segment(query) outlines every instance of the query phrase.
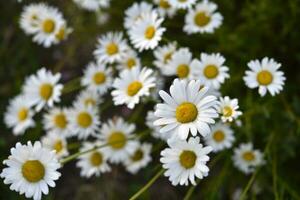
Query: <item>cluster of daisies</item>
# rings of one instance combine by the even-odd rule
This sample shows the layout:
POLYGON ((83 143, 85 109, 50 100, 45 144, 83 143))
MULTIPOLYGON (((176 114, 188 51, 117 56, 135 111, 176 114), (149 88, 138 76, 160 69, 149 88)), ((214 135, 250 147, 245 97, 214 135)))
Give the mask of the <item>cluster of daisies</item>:
MULTIPOLYGON (((184 30, 187 34, 196 33, 211 33, 222 24, 222 14, 217 12, 217 5, 207 0, 199 2, 195 0, 155 0, 153 5, 145 2, 135 3, 125 11, 124 24, 125 32, 109 32, 99 37, 93 54, 94 58, 84 69, 80 82, 82 89, 71 104, 67 106, 58 106, 64 93, 60 72, 55 74, 45 68, 41 68, 34 74, 26 78, 21 93, 10 101, 4 116, 5 123, 16 136, 24 134, 36 126, 38 118, 42 115, 42 125, 45 132, 40 141, 24 144, 17 143, 11 150, 11 155, 4 162, 6 166, 0 175, 6 184, 11 184, 10 188, 29 198, 39 200, 43 194, 48 194, 49 187, 55 187, 55 181, 60 177, 59 168, 72 157, 70 151, 73 147, 70 138, 77 139, 80 144, 79 153, 76 166, 80 169, 80 176, 85 177, 98 176, 111 170, 112 164, 122 164, 127 171, 134 174, 149 164, 151 160, 152 144, 139 141, 142 134, 137 131, 135 122, 128 122, 122 118, 122 113, 115 114, 113 118, 103 120, 102 112, 111 100, 117 109, 121 106, 133 111, 136 106, 155 102, 155 106, 147 112, 145 123, 154 138, 166 141, 167 147, 161 151, 160 161, 165 170, 164 174, 173 185, 183 185, 196 184, 196 178, 201 179, 209 175, 209 168, 207 164, 210 159, 209 154, 231 149, 235 144, 236 138, 233 130, 242 124, 239 118, 242 114, 238 100, 222 94, 221 87, 230 76, 225 57, 219 53, 202 53, 196 57, 188 47, 181 47, 175 42, 160 43, 167 29, 162 26, 165 18, 175 15, 178 10, 186 10, 184 30), (153 50, 153 62, 145 66, 138 52, 153 50)), ((27 33, 35 34, 35 39, 47 47, 58 42, 57 35, 62 29, 64 39, 70 31, 60 13, 54 8, 41 4, 32 4, 25 7, 21 17, 21 26, 27 33)), ((245 71, 244 82, 250 88, 258 88, 260 96, 264 96, 269 92, 273 97, 283 89, 285 78, 280 68, 281 64, 270 58, 248 62, 249 70, 245 71)), ((252 142, 237 145, 232 151, 233 164, 241 171, 248 174, 264 163, 263 153, 253 147, 252 142)), ((83 7, 90 10, 109 6, 109 0, 73 0, 83 7)))

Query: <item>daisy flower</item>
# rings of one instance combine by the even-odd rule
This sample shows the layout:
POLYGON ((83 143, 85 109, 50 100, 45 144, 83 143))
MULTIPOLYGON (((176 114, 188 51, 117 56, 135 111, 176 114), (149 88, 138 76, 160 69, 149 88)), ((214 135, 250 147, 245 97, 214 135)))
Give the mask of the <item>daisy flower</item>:
POLYGON ((128 51, 128 46, 126 40, 123 39, 123 34, 120 32, 110 32, 98 38, 98 44, 96 48, 96 50, 94 50, 94 54, 96 58, 99 63, 107 63, 111 64, 115 62, 120 62, 126 55, 127 49, 128 51))
POLYGON ((30 76, 26 79, 25 84, 23 88, 24 93, 28 98, 28 100, 31 104, 36 105, 36 111, 40 111, 44 106, 53 107, 54 103, 60 101, 60 97, 63 87, 63 85, 58 83, 61 77, 61 74, 57 73, 58 74, 53 74, 49 71, 44 68, 41 68, 43 69, 38 70, 36 74, 30 76))
POLYGON ((126 69, 120 72, 120 77, 116 78, 114 81, 113 85, 114 89, 111 93, 113 97, 113 100, 115 105, 119 105, 126 104, 128 108, 132 109, 136 106, 135 105, 139 103, 141 97, 148 96, 150 95, 150 89, 154 87, 155 87, 155 79, 153 76, 153 70, 149 69, 145 67, 141 69, 139 68, 141 67, 137 67, 130 69, 126 69))
POLYGON ((112 163, 119 163, 125 161, 129 156, 133 154, 135 150, 137 145, 138 145, 136 141, 130 140, 130 136, 132 136, 133 132, 135 129, 135 125, 126 123, 122 118, 117 117, 110 120, 108 120, 108 122, 103 124, 101 128, 99 138, 103 140, 105 144, 110 144, 102 150, 107 154, 108 158, 108 160, 112 163))
POLYGON ((232 158, 234 163, 235 167, 246 174, 252 173, 255 169, 256 167, 261 165, 264 164, 263 155, 260 150, 254 150, 253 148, 253 144, 251 143, 243 143, 239 145, 239 147, 234 149, 234 154, 232 158))
POLYGON ((139 59, 137 54, 134 50, 130 49, 127 52, 126 56, 122 59, 122 61, 118 63, 117 68, 120 71, 124 69, 132 69, 130 68, 141 66, 141 62, 140 59, 139 59))
POLYGON ((165 136, 160 133, 160 127, 158 126, 154 126, 154 121, 158 119, 154 114, 154 111, 148 111, 146 117, 146 123, 147 127, 151 129, 153 131, 151 132, 153 137, 155 138, 162 139, 166 141, 169 137, 170 139, 170 135, 167 135, 166 137, 162 137, 165 136))
POLYGON ((153 63, 160 71, 163 75, 169 75, 167 68, 168 69, 167 67, 166 67, 169 63, 173 54, 176 50, 176 43, 167 43, 169 44, 156 48, 153 52, 155 59, 153 63))
POLYGON ((82 147, 80 148, 80 152, 88 151, 88 150, 95 148, 95 150, 80 156, 78 161, 76 165, 78 167, 81 169, 80 174, 83 177, 89 178, 94 175, 98 177, 103 173, 108 172, 111 170, 111 169, 107 162, 107 154, 101 148, 97 148, 102 145, 103 145, 103 142, 99 141, 91 143, 92 142, 84 142, 82 147))
POLYGON ((98 105, 103 101, 99 95, 96 91, 88 90, 84 90, 80 92, 75 101, 73 104, 76 108, 76 105, 83 105, 87 107, 87 106, 91 106, 92 107, 97 108, 98 105))
POLYGON ((212 126, 212 129, 211 134, 207 135, 205 139, 206 146, 207 145, 212 147, 214 152, 217 152, 222 151, 222 150, 231 148, 232 145, 235 140, 235 138, 233 134, 233 130, 231 129, 229 125, 219 122, 212 126))
POLYGON ((106 67, 106 65, 102 63, 96 62, 98 63, 92 62, 91 62, 84 71, 84 74, 81 80, 81 85, 86 87, 89 90, 95 91, 101 95, 102 95, 111 87, 113 79, 112 74, 112 70, 110 67, 106 67))
POLYGON ((210 129, 209 124, 215 123, 214 119, 218 116, 217 112, 215 108, 217 104, 217 98, 214 96, 209 96, 206 94, 209 88, 205 87, 200 90, 200 81, 193 80, 188 82, 183 80, 175 79, 173 83, 170 88, 170 95, 164 91, 160 90, 159 94, 164 101, 164 103, 157 104, 155 114, 159 119, 154 122, 154 126, 161 126, 160 133, 163 134, 171 134, 172 132, 172 137, 177 137, 183 140, 187 139, 190 131, 193 136, 197 136, 198 132, 203 136, 210 134, 210 129))
POLYGON ((223 97, 225 98, 221 97, 220 98, 219 112, 221 115, 221 120, 224 122, 231 122, 235 119, 237 119, 241 114, 242 116, 242 112, 237 109, 239 109, 238 100, 239 99, 231 99, 227 96, 223 97))
POLYGON ((128 30, 132 28, 135 24, 138 21, 136 20, 142 19, 142 12, 143 14, 147 13, 151 13, 153 10, 153 6, 150 4, 144 1, 143 1, 139 3, 135 3, 127 9, 126 8, 125 14, 124 27, 128 30))
POLYGON ((171 5, 169 2, 171 0, 154 0, 154 3, 158 6, 157 9, 158 12, 160 16, 165 17, 167 16, 171 18, 172 17, 175 15, 176 11, 177 10, 173 7, 171 5))
POLYGON ((110 0, 73 0, 80 8, 90 11, 95 11, 93 12, 100 10, 101 8, 105 8, 109 7, 110 3, 110 0))
POLYGON ((180 49, 173 53, 169 62, 168 61, 168 65, 166 67, 165 74, 169 75, 170 76, 176 75, 178 78, 183 79, 192 79, 194 71, 192 64, 191 66, 192 60, 192 54, 188 48, 180 48, 180 49))
POLYGON ((125 162, 126 170, 131 173, 134 174, 136 174, 140 169, 145 167, 152 159, 150 154, 151 154, 152 145, 147 143, 143 143, 138 145, 135 150, 128 158, 125 162))
POLYGON ((225 59, 221 54, 217 53, 208 54, 204 53, 201 53, 200 57, 201 59, 200 60, 194 59, 191 65, 193 67, 194 71, 194 78, 199 79, 197 78, 201 78, 206 82, 210 83, 215 89, 219 89, 222 83, 224 83, 225 79, 229 78, 229 74, 228 73, 229 69, 228 67, 224 65, 225 59))
POLYGON ((46 5, 43 3, 34 3, 23 7, 23 10, 21 14, 20 22, 20 26, 26 34, 33 34, 38 32, 39 30, 39 25, 41 21, 40 17, 42 13, 46 12, 46 5))
POLYGON ((58 159, 69 155, 69 153, 67 147, 67 142, 64 136, 57 132, 48 132, 46 136, 42 137, 42 139, 41 139, 43 147, 48 149, 52 151, 54 150, 58 159))
POLYGON ((2 171, 0 175, 4 180, 4 184, 10 184, 10 189, 25 195, 26 198, 32 198, 35 200, 40 200, 43 194, 47 195, 49 192, 49 187, 55 187, 55 181, 59 178, 61 174, 57 171, 60 167, 60 163, 58 161, 56 157, 55 152, 42 147, 40 142, 35 142, 32 146, 32 142, 28 142, 27 145, 22 145, 21 143, 17 143, 15 147, 11 149, 11 154, 6 161, 5 159, 3 163, 7 166, 2 171))
POLYGON ((178 9, 188 9, 192 7, 196 2, 196 0, 169 0, 170 5, 175 8, 178 9))
POLYGON ((160 161, 163 165, 163 169, 167 169, 164 175, 169 178, 173 186, 180 185, 189 185, 189 182, 196 186, 195 177, 202 179, 208 175, 209 169, 206 164, 209 160, 209 156, 207 154, 213 150, 210 146, 204 147, 200 142, 200 137, 196 137, 191 139, 190 137, 188 141, 182 140, 168 140, 169 148, 164 149, 161 153, 160 161))
POLYGON ((72 136, 72 132, 70 129, 70 123, 68 117, 68 109, 66 108, 61 108, 56 107, 52 108, 44 115, 43 120, 44 129, 49 132, 54 132, 64 136, 64 137, 68 137, 72 136))
POLYGON ((188 12, 185 17, 185 24, 183 28, 184 31, 189 34, 198 33, 213 33, 215 29, 219 27, 222 23, 223 19, 222 15, 218 12, 216 12, 218 6, 214 3, 206 0, 203 0, 203 1, 197 4, 194 9, 189 9, 188 12))
POLYGON ((4 115, 4 121, 6 125, 10 128, 13 128, 13 134, 15 135, 19 135, 24 134, 24 133, 28 128, 36 126, 35 125, 34 119, 33 121, 34 112, 31 107, 32 107, 32 105, 29 100, 25 97, 21 95, 22 96, 18 96, 11 100, 10 101, 6 111, 4 115))
POLYGON ((129 30, 128 34, 131 42, 136 49, 139 49, 140 52, 144 50, 153 49, 157 46, 159 42, 162 38, 162 36, 166 29, 162 27, 161 26, 163 20, 164 19, 159 17, 156 11, 152 11, 151 13, 143 13, 142 18, 136 21, 136 22, 129 30))
POLYGON ((96 109, 92 106, 86 106, 81 104, 78 104, 74 105, 74 108, 70 109, 69 114, 70 125, 70 129, 74 134, 78 136, 79 139, 86 139, 91 135, 95 135, 99 128, 100 123, 97 109, 96 109))
POLYGON ((278 69, 281 67, 281 64, 273 60, 275 59, 264 57, 261 62, 258 60, 249 61, 248 66, 251 69, 246 71, 246 74, 243 79, 248 87, 252 89, 254 88, 258 88, 259 93, 261 96, 265 96, 268 90, 272 96, 273 96, 279 93, 283 88, 284 82, 286 79, 283 72, 278 69))

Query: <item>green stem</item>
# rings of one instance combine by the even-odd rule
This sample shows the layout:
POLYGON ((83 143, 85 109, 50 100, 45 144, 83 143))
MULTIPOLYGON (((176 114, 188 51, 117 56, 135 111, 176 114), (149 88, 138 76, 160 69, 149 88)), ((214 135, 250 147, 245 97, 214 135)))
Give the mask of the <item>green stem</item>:
POLYGON ((162 168, 148 183, 137 192, 128 200, 134 200, 136 199, 148 189, 165 171, 166 170, 162 168))
POLYGON ((191 186, 185 196, 183 200, 189 200, 191 197, 196 187, 199 183, 201 179, 199 179, 198 181, 197 179, 196 185, 191 186))
POLYGON ((243 191, 240 197, 240 200, 246 199, 246 196, 248 191, 252 185, 254 181, 259 170, 260 169, 256 169, 256 170, 252 175, 246 186, 243 191))

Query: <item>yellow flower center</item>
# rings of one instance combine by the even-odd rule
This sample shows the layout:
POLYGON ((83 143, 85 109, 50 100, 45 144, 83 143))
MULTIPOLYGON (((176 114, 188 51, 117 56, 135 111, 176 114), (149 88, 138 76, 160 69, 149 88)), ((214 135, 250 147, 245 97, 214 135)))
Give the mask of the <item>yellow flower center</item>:
POLYGON ((95 84, 99 85, 104 83, 106 79, 106 75, 102 72, 98 72, 94 74, 93 79, 93 80, 95 84))
POLYGON ((223 109, 223 116, 228 117, 232 116, 233 111, 231 107, 229 106, 225 106, 223 109))
POLYGON ((122 149, 125 146, 126 142, 126 138, 124 134, 125 133, 123 133, 119 131, 115 132, 111 133, 111 134, 108 139, 108 143, 109 143, 111 147, 118 150, 118 149, 122 149))
POLYGON ((141 82, 137 81, 133 81, 135 82, 130 83, 127 88, 127 93, 129 96, 133 96, 137 94, 142 87, 143 86, 141 82))
POLYGON ((267 70, 264 70, 260 71, 257 75, 257 80, 260 85, 270 85, 268 84, 272 83, 273 79, 273 75, 268 71, 267 70))
POLYGON ((117 45, 115 43, 111 43, 106 46, 106 51, 108 55, 113 55, 117 53, 118 53, 119 49, 117 45))
POLYGON ((53 87, 52 85, 48 83, 45 83, 41 85, 40 88, 40 96, 45 100, 49 100, 52 95, 53 91, 53 87))
POLYGON ((215 131, 213 135, 213 139, 217 142, 221 142, 225 139, 225 135, 223 131, 219 130, 215 131))
POLYGON ((28 115, 28 109, 26 108, 21 108, 18 113, 18 117, 19 121, 23 121, 27 119, 28 115))
POLYGON ((170 8, 170 5, 167 0, 160 0, 159 5, 161 8, 168 9, 170 8))
POLYGON ((94 106, 96 105, 96 101, 95 100, 91 98, 88 98, 84 100, 84 105, 87 106, 89 105, 94 106))
POLYGON ((56 126, 62 129, 66 128, 67 124, 67 120, 65 114, 61 113, 57 114, 54 118, 54 122, 56 126))
POLYGON ((56 39, 60 41, 64 39, 65 37, 66 32, 65 34, 65 28, 63 27, 59 29, 59 30, 55 35, 56 39))
POLYGON ((173 53, 174 52, 169 52, 165 54, 164 57, 164 62, 165 64, 170 60, 173 53))
POLYGON ((51 19, 46 19, 43 23, 43 31, 48 34, 52 33, 55 29, 55 21, 51 19))
POLYGON ((143 158, 144 154, 142 150, 138 149, 138 151, 137 149, 131 158, 132 160, 136 162, 137 161, 139 161, 143 158))
POLYGON ((22 166, 22 174, 25 179, 29 182, 34 183, 38 182, 44 178, 45 172, 45 168, 43 164, 38 160, 27 160, 22 166))
POLYGON ((190 72, 189 66, 185 64, 182 64, 178 66, 177 69, 177 76, 180 78, 186 78, 189 74, 189 70, 190 72))
POLYGON ((78 114, 77 118, 77 122, 79 125, 80 126, 84 128, 85 128, 89 127, 92 123, 92 118, 90 114, 86 112, 82 112, 78 114))
POLYGON ((218 70, 217 66, 213 65, 207 65, 204 69, 204 74, 206 78, 211 79, 215 78, 219 74, 219 70, 218 70))
POLYGON ((63 150, 63 142, 61 140, 57 140, 53 146, 53 148, 56 152, 57 154, 63 150))
POLYGON ((187 168, 185 169, 189 169, 195 166, 195 163, 197 158, 196 154, 192 151, 188 150, 185 150, 180 154, 179 161, 182 167, 187 168))
POLYGON ((150 40, 151 39, 154 37, 155 33, 155 31, 156 31, 154 26, 149 26, 148 28, 147 26, 147 30, 146 28, 144 35, 145 33, 145 38, 150 40))
POLYGON ((211 19, 210 15, 209 17, 205 12, 200 12, 196 14, 194 18, 194 20, 195 24, 199 26, 200 27, 206 26, 209 23, 211 19))
POLYGON ((97 152, 95 152, 91 154, 90 159, 90 163, 94 166, 99 166, 101 165, 103 161, 103 157, 101 153, 97 152))
POLYGON ((128 62, 126 63, 128 68, 130 69, 136 65, 136 62, 134 58, 130 58, 126 61, 128 62))
POLYGON ((198 111, 196 106, 192 103, 188 102, 185 102, 181 104, 176 108, 176 118, 178 122, 183 123, 188 123, 193 121, 197 118, 198 114, 198 111))
POLYGON ((255 156, 253 152, 251 151, 246 151, 248 152, 244 152, 242 156, 244 160, 249 161, 253 161, 255 158, 255 156))

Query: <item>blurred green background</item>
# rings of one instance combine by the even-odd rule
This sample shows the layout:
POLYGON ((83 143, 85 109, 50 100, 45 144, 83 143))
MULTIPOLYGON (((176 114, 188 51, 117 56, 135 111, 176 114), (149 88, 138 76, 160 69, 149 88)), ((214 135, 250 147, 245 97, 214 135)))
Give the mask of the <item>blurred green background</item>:
MULTIPOLYGON (((222 88, 222 93, 239 99, 241 109, 244 113, 242 119, 243 127, 234 129, 237 139, 236 146, 241 142, 253 141, 255 148, 264 149, 271 137, 270 147, 266 149, 266 165, 262 167, 255 178, 255 188, 250 189, 248 199, 300 199, 300 157, 299 153, 300 145, 300 92, 299 88, 300 82, 300 0, 235 0, 227 1, 215 0, 224 18, 223 25, 213 34, 196 34, 188 37, 182 30, 184 13, 180 12, 175 18, 166 20, 163 25, 168 28, 165 37, 169 40, 176 40, 180 46, 185 46, 191 49, 195 57, 199 57, 200 52, 219 52, 227 58, 226 64, 230 69, 231 79, 226 82, 222 88), (260 59, 265 56, 272 57, 282 64, 282 68, 287 78, 283 93, 275 97, 268 96, 260 98, 257 91, 246 88, 242 79, 248 61, 252 59, 260 59)), ((104 25, 97 25, 96 14, 79 9, 72 1, 54 0, 42 1, 50 5, 58 7, 70 25, 74 30, 67 40, 60 44, 46 49, 32 42, 31 37, 26 35, 20 28, 18 22, 23 6, 35 1, 23 0, 23 3, 18 3, 14 0, 0 2, 0 151, 0 159, 4 160, 9 154, 9 150, 18 141, 37 140, 43 133, 40 122, 35 129, 30 129, 23 137, 15 137, 3 123, 3 116, 9 99, 18 94, 25 77, 35 72, 43 66, 63 74, 63 84, 81 75, 85 65, 94 58, 92 53, 95 48, 97 37, 102 33, 109 31, 122 31, 124 10, 134 2, 133 0, 112 0, 110 8, 106 10, 110 16, 109 22, 104 25)), ((67 164, 62 170, 62 176, 56 186, 45 199, 72 199, 77 200, 86 199, 127 199, 146 183, 156 173, 159 160, 159 150, 153 156, 153 161, 147 168, 142 170, 135 176, 130 175, 120 166, 114 166, 112 172, 104 175, 99 178, 85 179, 79 177, 79 171, 75 166, 74 162, 67 164)), ((234 191, 239 187, 243 190, 251 177, 238 172, 232 165, 231 158, 232 150, 227 150, 219 155, 212 155, 213 165, 209 177, 201 181, 195 190, 191 199, 231 199, 234 191)), ((140 199, 183 199, 189 187, 172 187, 166 178, 160 178, 140 199)), ((9 190, 9 186, 5 185, 0 180, 0 199, 25 199, 16 193, 9 190)), ((142 61, 148 65, 152 62, 152 54, 149 50, 141 55, 142 61)), ((68 94, 64 97, 64 103, 69 102, 74 94, 68 94)), ((142 117, 138 119, 139 127, 143 127, 144 121, 142 117)), ((156 140, 151 140, 156 144, 160 142, 156 140)))

